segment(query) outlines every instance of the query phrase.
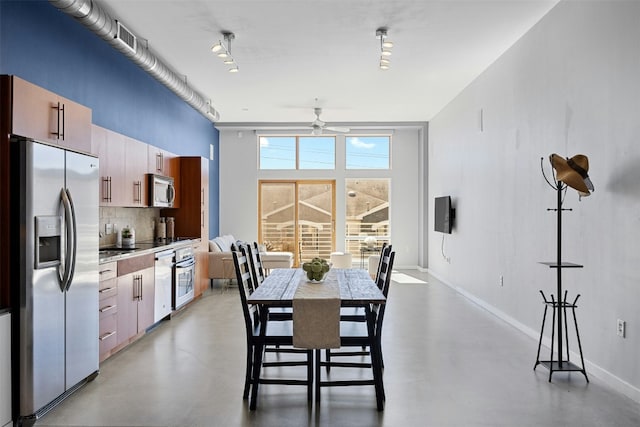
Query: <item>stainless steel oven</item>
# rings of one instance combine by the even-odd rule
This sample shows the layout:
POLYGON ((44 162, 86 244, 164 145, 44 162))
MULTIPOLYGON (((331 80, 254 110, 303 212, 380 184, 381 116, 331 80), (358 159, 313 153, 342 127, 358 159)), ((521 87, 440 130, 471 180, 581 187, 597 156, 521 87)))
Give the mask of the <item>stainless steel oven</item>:
POLYGON ((194 298, 195 272, 195 260, 192 247, 186 247, 182 248, 176 249, 175 256, 174 279, 173 306, 174 310, 179 308, 190 301, 194 298))

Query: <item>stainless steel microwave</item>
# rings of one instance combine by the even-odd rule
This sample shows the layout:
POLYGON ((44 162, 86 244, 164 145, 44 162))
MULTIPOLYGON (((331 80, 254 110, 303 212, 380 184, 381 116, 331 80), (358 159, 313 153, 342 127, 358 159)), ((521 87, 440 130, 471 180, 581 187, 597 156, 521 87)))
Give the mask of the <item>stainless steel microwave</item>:
POLYGON ((148 174, 149 203, 147 204, 151 207, 173 207, 175 196, 174 178, 155 174, 148 174))

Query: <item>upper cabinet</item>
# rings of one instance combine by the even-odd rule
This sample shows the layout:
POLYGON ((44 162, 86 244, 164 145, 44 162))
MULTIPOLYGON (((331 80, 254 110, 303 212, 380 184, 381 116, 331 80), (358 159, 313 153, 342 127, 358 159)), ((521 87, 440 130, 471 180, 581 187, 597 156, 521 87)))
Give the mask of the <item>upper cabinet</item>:
MULTIPOLYGON (((100 174, 101 178, 100 197, 100 206, 133 207, 148 207, 148 181, 147 174, 154 173, 173 177, 175 188, 180 189, 180 159, 177 155, 160 149, 135 139, 96 125, 92 125, 92 137, 91 152, 100 158, 100 174), (158 164, 152 163, 151 159, 156 159, 158 164)), ((176 191, 174 207, 178 207, 180 191, 176 191)))
POLYGON ((174 179, 178 178, 180 171, 180 160, 177 155, 162 149, 149 145, 147 155, 148 164, 147 169, 149 173, 150 173, 173 177, 174 179))
POLYGON ((91 152, 91 128, 92 114, 91 109, 30 83, 15 76, 11 76, 12 84, 12 126, 11 133, 46 142, 57 144, 63 147, 83 152, 91 152))
POLYGON ((180 173, 181 168, 180 157, 175 154, 151 145, 148 145, 147 158, 148 163, 147 168, 148 173, 172 177, 174 180, 174 187, 177 189, 173 205, 175 208, 180 207, 180 173))
POLYGON ((100 206, 126 206, 125 170, 125 137, 122 135, 101 127, 94 125, 92 127, 92 153, 98 156, 100 161, 100 197, 99 195, 100 206))
POLYGON ((125 192, 124 197, 126 206, 143 207, 148 205, 147 181, 146 177, 147 171, 147 160, 148 144, 139 141, 128 137, 124 137, 125 149, 124 159, 125 169, 125 192))

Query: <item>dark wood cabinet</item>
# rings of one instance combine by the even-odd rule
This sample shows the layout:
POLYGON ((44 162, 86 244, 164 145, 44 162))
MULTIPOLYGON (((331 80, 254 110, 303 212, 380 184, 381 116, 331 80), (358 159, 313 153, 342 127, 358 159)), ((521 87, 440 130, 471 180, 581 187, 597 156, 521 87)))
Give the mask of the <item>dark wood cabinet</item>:
POLYGON ((181 196, 180 209, 162 209, 161 216, 175 217, 175 236, 200 238, 201 242, 193 248, 196 259, 195 295, 199 297, 209 285, 207 251, 208 253, 209 225, 209 160, 202 157, 180 157, 180 183, 179 192, 181 196))

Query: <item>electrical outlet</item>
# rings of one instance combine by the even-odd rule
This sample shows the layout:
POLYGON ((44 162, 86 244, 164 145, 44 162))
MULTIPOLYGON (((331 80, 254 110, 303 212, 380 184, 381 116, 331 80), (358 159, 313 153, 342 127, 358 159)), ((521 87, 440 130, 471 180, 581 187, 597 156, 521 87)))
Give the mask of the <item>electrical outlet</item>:
POLYGON ((620 319, 618 319, 617 322, 617 336, 624 338, 625 338, 626 328, 626 322, 620 319))
POLYGON ((113 232, 113 224, 109 223, 105 224, 105 233, 106 235, 114 233, 113 232))

